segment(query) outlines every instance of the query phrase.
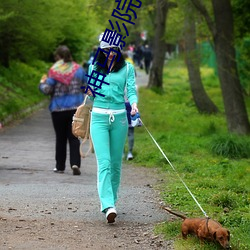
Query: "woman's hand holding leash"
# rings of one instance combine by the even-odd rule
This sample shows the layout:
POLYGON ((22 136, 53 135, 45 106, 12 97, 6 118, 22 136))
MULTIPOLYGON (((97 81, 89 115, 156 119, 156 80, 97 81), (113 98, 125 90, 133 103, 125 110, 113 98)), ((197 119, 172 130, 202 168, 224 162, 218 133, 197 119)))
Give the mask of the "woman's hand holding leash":
POLYGON ((133 103, 131 106, 131 126, 134 127, 138 127, 142 126, 142 123, 140 119, 140 114, 136 103, 133 103))
POLYGON ((86 94, 89 96, 93 96, 93 94, 91 90, 89 88, 86 94))
POLYGON ((137 113, 139 112, 137 107, 137 103, 133 103, 131 106, 131 115, 133 116, 137 113))

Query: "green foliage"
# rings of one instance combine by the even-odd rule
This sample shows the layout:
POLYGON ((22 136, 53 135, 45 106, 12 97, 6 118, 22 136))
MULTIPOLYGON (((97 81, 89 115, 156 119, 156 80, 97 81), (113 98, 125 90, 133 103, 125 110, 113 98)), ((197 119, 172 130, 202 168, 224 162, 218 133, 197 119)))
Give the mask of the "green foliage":
POLYGON ((169 223, 167 222, 161 223, 156 226, 155 230, 154 230, 156 234, 163 233, 165 235, 165 239, 168 240, 169 240, 176 237, 176 235, 180 235, 180 231, 181 225, 180 219, 178 222, 169 223))
POLYGON ((60 0, 56 1, 36 0, 34 10, 34 1, 28 0, 24 1, 6 0, 0 1, 0 9, 3 15, 0 21, 0 64, 7 66, 12 59, 18 59, 24 62, 28 62, 39 59, 49 60, 56 47, 60 44, 66 44, 71 50, 75 60, 83 60, 83 56, 86 56, 96 41, 96 34, 92 27, 92 21, 89 17, 90 13, 94 19, 95 15, 93 11, 87 11, 87 6, 90 0, 72 1, 74 2, 60 0))
POLYGON ((100 33, 105 31, 104 30, 110 26, 108 20, 113 18, 111 15, 113 10, 117 5, 119 3, 115 3, 115 1, 103 0, 92 0, 88 5, 88 9, 94 11, 92 12, 96 13, 95 22, 100 25, 101 28, 100 33))
MULTIPOLYGON (((245 155, 237 152, 238 158, 231 158, 219 155, 214 155, 211 150, 211 146, 216 139, 223 138, 227 139, 232 138, 237 147, 249 153, 249 136, 242 137, 227 134, 227 127, 224 116, 221 92, 218 80, 212 69, 205 67, 200 68, 205 89, 222 112, 215 115, 200 115, 193 104, 192 96, 189 86, 187 73, 183 61, 179 60, 168 61, 164 71, 164 92, 160 94, 145 88, 139 88, 139 108, 143 122, 175 169, 174 171, 148 134, 144 127, 135 129, 135 145, 134 152, 135 156, 133 163, 138 166, 157 167, 161 172, 162 182, 158 184, 157 189, 161 191, 161 196, 165 204, 186 214, 190 217, 201 217, 202 213, 182 183, 179 177, 184 181, 208 215, 221 223, 231 231, 231 243, 234 250, 244 250, 250 248, 246 232, 249 232, 249 188, 250 158, 241 158, 245 155)), ((201 249, 199 241, 194 237, 190 236, 190 242, 174 238, 180 235, 178 228, 180 220, 161 224, 157 228, 157 233, 162 232, 167 239, 175 239, 175 249, 201 249)), ((204 249, 217 249, 216 245, 212 243, 204 244, 204 249)), ((250 105, 247 105, 249 113, 250 105)))
POLYGON ((222 136, 217 137, 219 136, 214 137, 214 138, 211 143, 211 149, 214 154, 225 157, 238 159, 236 158, 250 158, 250 142, 249 138, 246 138, 234 135, 220 135, 222 136))
POLYGON ((208 125, 209 126, 206 126, 202 132, 203 135, 207 136, 215 134, 217 130, 216 125, 214 122, 215 121, 210 121, 208 125))
POLYGON ((247 11, 246 10, 250 8, 250 2, 247 0, 232 0, 232 6, 234 18, 235 27, 235 31, 236 37, 241 38, 245 37, 245 36, 249 35, 250 17, 250 13, 247 11))
POLYGON ((211 199, 210 204, 214 206, 221 207, 222 209, 225 208, 233 209, 237 207, 236 200, 234 196, 228 192, 221 192, 218 194, 214 194, 214 195, 211 199))
POLYGON ((10 115, 19 116, 20 112, 39 103, 44 100, 44 96, 39 92, 38 88, 38 84, 42 74, 48 70, 48 65, 40 61, 34 61, 31 66, 18 62, 12 62, 8 71, 5 67, 0 67, 0 121, 2 122, 10 115))
POLYGON ((171 8, 168 13, 166 27, 165 39, 168 43, 175 44, 179 42, 183 37, 184 27, 184 15, 181 2, 180 1, 178 7, 174 8, 171 8))
POLYGON ((250 84, 249 80, 250 76, 250 33, 248 36, 243 39, 239 40, 238 42, 237 53, 238 51, 237 59, 239 72, 241 84, 243 87, 247 95, 250 96, 250 84))
POLYGON ((131 43, 139 44, 145 42, 140 38, 140 34, 143 30, 147 32, 147 39, 146 43, 151 44, 153 40, 154 36, 154 24, 155 18, 156 0, 144 0, 143 2, 142 0, 142 4, 141 8, 136 11, 137 16, 138 16, 136 20, 135 21, 135 25, 130 25, 129 28, 129 35, 126 39, 126 43, 127 45, 131 43))

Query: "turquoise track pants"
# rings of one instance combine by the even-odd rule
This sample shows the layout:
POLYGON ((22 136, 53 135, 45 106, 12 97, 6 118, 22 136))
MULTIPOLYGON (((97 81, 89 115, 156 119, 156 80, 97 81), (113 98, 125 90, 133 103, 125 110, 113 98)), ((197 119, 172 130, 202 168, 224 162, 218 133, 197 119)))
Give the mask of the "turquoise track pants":
POLYGON ((116 202, 118 198, 118 191, 120 184, 121 175, 122 159, 123 152, 127 134, 128 128, 128 123, 127 119, 126 112, 122 113, 114 114, 112 118, 109 114, 103 114, 92 112, 91 115, 91 122, 90 129, 91 137, 93 142, 97 163, 97 187, 100 200, 101 204, 101 210, 103 213, 105 209, 111 207, 115 207, 116 202))

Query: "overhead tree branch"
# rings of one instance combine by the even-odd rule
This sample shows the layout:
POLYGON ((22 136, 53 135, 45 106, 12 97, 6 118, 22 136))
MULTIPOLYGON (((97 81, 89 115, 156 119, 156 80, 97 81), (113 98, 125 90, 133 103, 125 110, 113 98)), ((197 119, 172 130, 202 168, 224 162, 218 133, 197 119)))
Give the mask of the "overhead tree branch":
POLYGON ((174 2, 168 2, 167 4, 169 9, 172 8, 177 8, 178 6, 178 4, 174 2))
POLYGON ((216 28, 215 24, 212 19, 207 10, 204 4, 199 0, 190 0, 196 9, 202 14, 205 19, 209 29, 211 32, 214 38, 216 35, 216 28))

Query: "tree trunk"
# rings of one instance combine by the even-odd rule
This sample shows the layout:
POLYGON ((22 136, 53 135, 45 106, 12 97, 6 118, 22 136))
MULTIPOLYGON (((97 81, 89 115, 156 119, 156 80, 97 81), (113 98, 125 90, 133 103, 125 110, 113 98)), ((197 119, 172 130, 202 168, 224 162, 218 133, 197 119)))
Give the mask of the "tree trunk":
POLYGON ((250 133, 250 126, 249 122, 242 89, 239 79, 237 68, 235 50, 234 46, 233 27, 233 20, 232 9, 230 4, 230 0, 212 0, 213 8, 215 19, 215 26, 216 32, 214 36, 214 42, 217 61, 218 67, 218 73, 221 85, 226 117, 229 131, 234 132, 238 134, 246 134, 250 133))
POLYGON ((153 59, 152 66, 150 72, 149 81, 148 86, 149 88, 154 87, 161 89, 163 88, 163 83, 162 79, 163 73, 163 69, 165 57, 166 49, 164 38, 163 39, 165 32, 166 22, 168 7, 168 1, 166 0, 157 0, 156 3, 156 13, 155 28, 155 32, 153 48, 153 59))
POLYGON ((190 85, 193 98, 197 108, 200 113, 206 113, 210 114, 219 112, 216 106, 211 100, 207 94, 202 83, 200 72, 200 58, 196 46, 196 35, 195 18, 189 14, 192 13, 193 9, 191 6, 187 6, 188 10, 191 10, 186 12, 185 25, 185 49, 186 61, 188 72, 190 85))

